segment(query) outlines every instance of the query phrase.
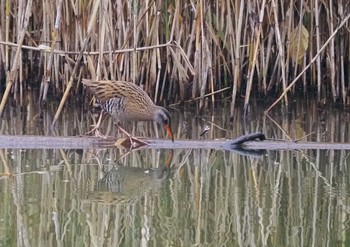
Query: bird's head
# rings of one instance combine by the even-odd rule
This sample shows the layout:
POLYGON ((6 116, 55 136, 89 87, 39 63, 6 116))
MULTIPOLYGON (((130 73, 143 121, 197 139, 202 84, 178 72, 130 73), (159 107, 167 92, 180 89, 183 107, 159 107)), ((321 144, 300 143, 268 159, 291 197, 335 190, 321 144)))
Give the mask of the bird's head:
POLYGON ((163 126, 166 129, 167 133, 172 141, 173 143, 174 141, 174 139, 173 134, 171 128, 171 116, 170 114, 165 108, 158 106, 156 111, 155 112, 154 120, 159 124, 163 126))

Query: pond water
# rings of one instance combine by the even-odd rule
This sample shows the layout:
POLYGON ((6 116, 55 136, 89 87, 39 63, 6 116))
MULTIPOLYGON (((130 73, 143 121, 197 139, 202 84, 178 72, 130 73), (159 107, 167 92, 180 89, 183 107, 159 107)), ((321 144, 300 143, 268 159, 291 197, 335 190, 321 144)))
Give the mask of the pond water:
MULTIPOLYGON (((59 149, 47 150, 0 149, 0 246, 253 246, 348 246, 350 241, 349 215, 350 211, 350 171, 347 166, 350 161, 348 150, 318 150, 268 151, 262 156, 245 156, 229 151, 196 149, 158 150, 150 149, 130 152, 112 149, 68 150, 59 149)), ((215 109, 200 114, 190 108, 183 109, 179 108, 171 109, 175 139, 197 139, 206 125, 211 128, 201 139, 206 140, 221 138, 233 138, 258 131, 263 132, 267 138, 316 141, 323 142, 349 142, 349 112, 325 107, 321 110, 315 105, 305 100, 291 103, 290 109, 273 109, 269 117, 263 114, 264 108, 258 103, 249 109, 247 120, 243 119, 241 110, 237 109, 233 122, 229 122, 229 105, 224 102, 215 109)), ((31 101, 24 107, 8 107, 1 120, 0 135, 28 135, 79 136, 87 132, 93 122, 93 115, 86 109, 71 105, 66 107, 54 130, 50 127, 57 105, 48 105, 42 116, 38 116, 38 107, 31 101)), ((157 130, 151 122, 124 125, 134 136, 162 137, 166 135, 162 129, 157 130)), ((119 135, 110 118, 105 116, 101 133, 113 136, 119 135)))

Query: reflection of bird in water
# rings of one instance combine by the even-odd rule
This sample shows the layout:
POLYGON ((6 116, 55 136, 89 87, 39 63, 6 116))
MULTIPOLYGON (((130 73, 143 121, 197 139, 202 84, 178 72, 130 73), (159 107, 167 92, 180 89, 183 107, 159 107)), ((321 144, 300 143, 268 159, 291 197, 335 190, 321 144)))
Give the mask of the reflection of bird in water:
POLYGON ((153 169, 147 169, 135 167, 114 166, 111 170, 106 173, 103 178, 98 181, 96 187, 95 191, 89 192, 88 195, 88 200, 108 204, 119 204, 121 205, 130 204, 137 201, 142 197, 151 193, 155 193, 159 192, 163 182, 167 179, 171 168, 169 166, 172 160, 173 153, 171 149, 170 157, 167 160, 165 166, 153 169))
POLYGON ((157 192, 160 188, 163 182, 167 177, 169 168, 165 167, 161 167, 157 169, 147 169, 132 167, 114 166, 111 170, 107 172, 103 178, 98 181, 95 191, 89 192, 88 199, 102 203, 113 204, 129 204, 134 202, 141 198, 141 197, 153 192, 157 192))
MULTIPOLYGON (((118 121, 154 121, 156 122, 165 128, 171 140, 174 141, 173 134, 171 128, 171 117, 169 112, 163 107, 155 105, 145 91, 135 84, 123 81, 96 81, 84 79, 81 82, 91 90, 96 97, 98 103, 104 111, 108 113, 118 121)), ((142 143, 142 141, 134 137, 133 137, 118 125, 117 126, 121 131, 128 135, 129 138, 142 143)), ((97 131, 102 118, 100 118, 95 128, 97 131)))

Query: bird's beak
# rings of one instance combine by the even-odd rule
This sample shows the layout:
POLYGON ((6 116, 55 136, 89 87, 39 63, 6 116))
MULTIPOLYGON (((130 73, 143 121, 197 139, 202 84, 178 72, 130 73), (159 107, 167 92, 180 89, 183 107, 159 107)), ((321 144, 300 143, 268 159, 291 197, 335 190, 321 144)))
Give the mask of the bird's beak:
POLYGON ((166 124, 164 124, 164 128, 166 129, 167 133, 172 141, 173 143, 174 141, 174 139, 172 131, 170 125, 166 124))

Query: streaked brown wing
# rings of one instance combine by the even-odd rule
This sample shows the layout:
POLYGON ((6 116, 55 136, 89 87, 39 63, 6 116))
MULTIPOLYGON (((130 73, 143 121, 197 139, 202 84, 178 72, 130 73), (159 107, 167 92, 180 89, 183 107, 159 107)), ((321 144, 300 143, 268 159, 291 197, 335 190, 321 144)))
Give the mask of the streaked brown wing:
POLYGON ((130 82, 122 81, 111 81, 107 80, 95 81, 86 79, 82 79, 82 83, 89 88, 90 91, 94 93, 94 94, 101 102, 105 102, 110 99, 113 98, 125 97, 130 102, 134 102, 143 101, 143 104, 147 105, 149 104, 153 104, 153 102, 150 98, 145 91, 144 91, 137 85, 130 82))

